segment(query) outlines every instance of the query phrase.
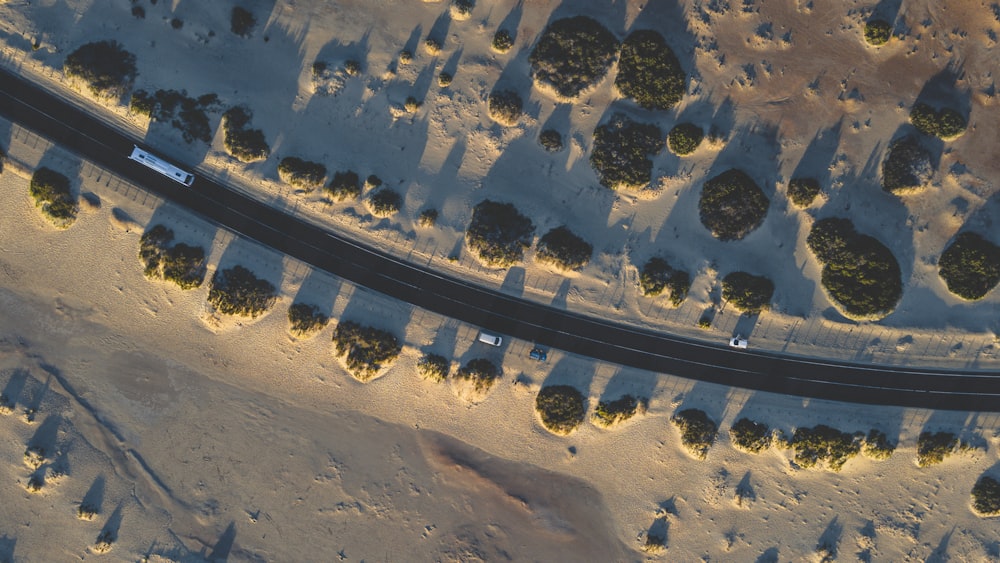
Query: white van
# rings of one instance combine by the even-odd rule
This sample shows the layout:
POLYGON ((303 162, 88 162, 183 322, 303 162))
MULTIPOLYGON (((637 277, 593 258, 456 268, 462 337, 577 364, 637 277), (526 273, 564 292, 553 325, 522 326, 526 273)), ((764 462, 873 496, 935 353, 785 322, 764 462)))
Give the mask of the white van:
POLYGON ((484 332, 480 332, 478 337, 478 341, 492 346, 501 346, 502 342, 502 337, 484 332))

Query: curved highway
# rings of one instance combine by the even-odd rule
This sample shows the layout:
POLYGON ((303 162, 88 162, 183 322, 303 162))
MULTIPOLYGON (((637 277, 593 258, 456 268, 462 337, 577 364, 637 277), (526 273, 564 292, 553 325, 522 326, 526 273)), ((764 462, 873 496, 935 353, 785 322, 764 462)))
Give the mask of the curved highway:
POLYGON ((20 124, 120 176, 233 231, 339 277, 431 311, 503 334, 605 361, 712 383, 784 394, 860 403, 958 410, 1000 411, 1000 373, 990 372, 911 369, 803 358, 759 351, 743 351, 631 327, 512 297, 395 257, 350 240, 206 178, 198 176, 192 188, 184 187, 126 158, 136 140, 78 108, 11 73, 0 68, 0 115, 20 124))

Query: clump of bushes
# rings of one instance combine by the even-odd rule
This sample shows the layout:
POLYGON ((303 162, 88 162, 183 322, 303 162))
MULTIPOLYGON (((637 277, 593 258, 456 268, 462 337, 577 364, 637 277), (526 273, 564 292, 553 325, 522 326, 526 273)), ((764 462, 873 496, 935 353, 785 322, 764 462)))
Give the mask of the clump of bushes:
POLYGON ((963 134, 966 128, 966 120, 961 114, 950 108, 944 108, 938 111, 925 103, 916 103, 911 110, 910 121, 919 131, 925 134, 947 140, 955 139, 963 134))
POLYGON ((717 424, 709 418, 704 411, 697 409, 687 409, 674 414, 670 420, 680 430, 682 443, 695 458, 705 459, 708 450, 714 441, 718 430, 717 424))
POLYGON ((303 336, 319 331, 327 325, 329 321, 329 317, 321 312, 319 307, 313 304, 301 303, 293 303, 288 310, 288 318, 290 325, 291 332, 296 335, 303 336))
POLYGON ((305 160, 293 156, 289 156, 282 159, 279 164, 278 169, 279 178, 286 183, 294 187, 310 191, 318 187, 323 185, 327 172, 325 165, 315 162, 305 160))
POLYGON ((609 427, 629 419, 638 413, 646 411, 646 401, 629 394, 626 394, 619 398, 611 401, 599 401, 592 416, 594 422, 603 427, 609 427))
POLYGON ((336 201, 342 201, 348 199, 353 199, 359 197, 361 193, 360 177, 355 171, 337 171, 329 184, 325 188, 328 194, 336 201))
POLYGON ((677 58, 660 33, 652 30, 637 30, 628 35, 622 43, 617 75, 615 85, 623 96, 633 99, 643 108, 654 110, 668 110, 680 101, 686 89, 686 76, 677 58))
POLYGON ((788 186, 787 193, 790 200, 799 207, 804 208, 810 206, 820 192, 821 188, 818 180, 814 178, 804 177, 797 177, 790 180, 788 186))
POLYGON ((761 225, 768 210, 769 200, 759 186, 743 170, 731 169, 709 180, 704 184, 699 201, 699 211, 701 223, 717 238, 723 241, 740 240, 761 225))
POLYGON ((995 516, 1000 515, 1000 482, 989 476, 983 475, 977 482, 972 489, 971 493, 973 508, 978 515, 985 516, 995 516))
POLYGON ((228 269, 216 271, 211 281, 210 288, 207 300, 218 311, 224 314, 255 318, 263 313, 276 302, 276 287, 266 280, 258 278, 248 269, 239 265, 228 269))
POLYGON ((500 53, 507 53, 513 45, 513 38, 508 30, 504 29, 498 29, 494 35, 491 45, 494 50, 500 53))
POLYGON ((815 222, 807 239, 807 244, 823 265, 821 283, 833 301, 845 315, 860 318, 879 318, 889 314, 901 298, 903 289, 899 265, 889 249, 871 236, 858 234, 849 220, 841 218, 829 218, 815 222))
POLYGON ((589 162, 596 172, 601 185, 611 189, 639 189, 648 185, 651 180, 653 162, 649 157, 658 154, 662 147, 661 132, 657 125, 634 122, 622 114, 615 114, 609 122, 596 128, 594 134, 594 143, 589 162))
POLYGON ((926 467, 940 463, 948 456, 954 452, 959 446, 959 441, 955 434, 948 432, 929 432, 925 431, 919 435, 917 443, 917 463, 919 467, 926 467))
POLYGON ((578 270, 586 265, 590 260, 593 250, 593 246, 585 240, 574 233, 564 226, 560 226, 551 230, 540 238, 537 244, 536 259, 540 262, 552 265, 563 270, 578 270))
POLYGON ((235 106, 226 111, 223 115, 222 124, 224 132, 224 145, 228 153, 241 161, 247 163, 266 159, 270 153, 270 148, 265 139, 264 133, 259 129, 251 129, 247 127, 252 117, 252 112, 244 106, 235 106))
POLYGON ((701 127, 691 123, 681 123, 674 126, 667 135, 667 143, 670 150, 675 154, 679 156, 688 155, 695 151, 703 139, 704 133, 701 127))
POLYGON ((744 416, 730 427, 730 437, 733 444, 740 449, 752 453, 758 453, 770 447, 772 442, 772 435, 770 429, 767 424, 756 422, 744 416))
POLYGON ((938 263, 940 275, 951 292, 967 300, 977 300, 982 298, 1000 282, 1000 247, 991 243, 978 234, 971 232, 965 232, 958 235, 955 240, 943 253, 938 263))
POLYGON ((535 228, 530 219, 524 216, 511 204, 485 200, 474 207, 471 223, 466 232, 466 241, 472 251, 486 264, 493 267, 504 268, 509 267, 522 259, 524 250, 529 247, 535 228))
POLYGON ((418 218, 418 225, 424 227, 433 227, 436 223, 439 213, 436 209, 424 209, 420 214, 418 218))
POLYGON ((368 203, 374 215, 384 217, 397 213, 401 207, 402 203, 402 196, 397 192, 388 188, 376 190, 369 198, 368 203))
POLYGON ((236 5, 232 10, 231 15, 231 32, 237 35, 245 38, 250 36, 257 22, 253 14, 245 8, 236 5))
POLYGON ((424 378, 437 382, 443 382, 447 377, 449 369, 449 362, 445 357, 437 354, 429 353, 421 358, 417 364, 418 373, 424 378))
POLYGON ((544 31, 529 56, 533 77, 538 82, 552 87, 558 95, 567 98, 576 96, 584 89, 594 84, 604 76, 611 64, 618 47, 618 40, 608 29, 593 19, 585 16, 577 16, 554 21, 544 31))
POLYGON ((190 98, 185 90, 161 90, 151 93, 144 90, 137 90, 132 93, 130 100, 130 110, 136 114, 145 115, 155 122, 168 122, 182 133, 185 142, 190 143, 197 139, 207 143, 211 142, 212 132, 207 112, 216 111, 221 107, 217 95, 213 93, 203 95, 197 98, 190 98))
POLYGON ((690 275, 686 271, 677 270, 670 266, 668 262, 658 257, 652 257, 646 263, 641 270, 639 278, 640 286, 643 295, 650 297, 658 296, 666 290, 673 306, 679 306, 686 297, 691 285, 690 275))
POLYGON ((71 225, 75 221, 79 208, 77 200, 73 197, 70 187, 70 180, 64 175, 46 167, 40 167, 33 173, 29 186, 29 192, 35 202, 36 207, 40 207, 42 213, 46 216, 58 227, 65 228, 71 225))
POLYGON ((383 330, 361 325, 352 321, 340 321, 337 326, 333 338, 337 357, 346 355, 346 364, 349 372, 357 379, 363 382, 372 379, 383 365, 395 359, 401 351, 401 347, 396 337, 392 334, 383 330))
POLYGON ((489 360, 481 358, 477 358, 471 360, 466 364, 458 369, 455 376, 456 379, 471 383, 476 392, 486 392, 493 386, 501 374, 500 369, 489 360))
POLYGON ((876 46, 882 45, 888 42, 891 36, 891 27, 890 23, 880 19, 872 19, 865 23, 864 34, 865 40, 870 44, 876 46))
POLYGON ((545 148, 549 152, 557 152, 563 149, 563 144, 562 135, 557 131, 553 129, 547 129, 540 132, 538 140, 540 145, 545 148))
POLYGON ((139 256, 144 264, 144 273, 148 278, 162 279, 176 283, 181 289, 191 289, 200 287, 204 280, 206 269, 205 249, 181 243, 171 245, 175 233, 163 225, 156 225, 141 236, 139 256))
POLYGON ((872 429, 864 440, 861 451, 867 457, 878 460, 886 460, 895 452, 896 444, 890 441, 885 433, 876 429, 872 429))
POLYGON ((887 192, 897 194, 905 193, 925 186, 933 174, 933 167, 929 152, 921 146, 918 140, 913 136, 907 136, 896 141, 890 145, 887 155, 882 167, 882 188, 887 192))
POLYGON ((862 434, 851 434, 842 432, 837 429, 822 424, 814 427, 804 427, 795 429, 788 446, 794 450, 794 460, 800 467, 807 468, 812 467, 824 462, 832 471, 839 471, 848 460, 858 454, 861 449, 862 434))
POLYGON ((567 385, 553 385, 543 387, 536 397, 536 409, 540 416, 543 425, 550 431, 557 434, 565 435, 577 428, 584 419, 585 411, 585 401, 581 392, 574 387, 567 385))
POLYGON ((757 276, 744 272, 733 272, 724 277, 722 284, 722 296, 737 309, 748 315, 754 315, 768 309, 774 292, 774 285, 771 280, 763 276, 757 276))
POLYGON ((119 97, 129 90, 137 74, 136 57, 115 40, 105 40, 85 44, 78 48, 67 56, 62 69, 67 77, 82 80, 95 96, 119 97))
POLYGON ((489 95, 488 104, 488 109, 490 117, 496 121, 504 125, 511 126, 516 125, 522 113, 523 105, 521 97, 515 92, 511 90, 498 90, 493 92, 489 95))

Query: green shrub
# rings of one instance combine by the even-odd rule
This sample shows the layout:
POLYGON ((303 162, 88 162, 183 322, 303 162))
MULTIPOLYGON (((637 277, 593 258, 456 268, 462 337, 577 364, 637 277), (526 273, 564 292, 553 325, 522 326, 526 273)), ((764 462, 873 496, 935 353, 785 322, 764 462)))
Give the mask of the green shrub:
POLYGON ((450 86, 453 80, 453 76, 449 73, 443 70, 438 77, 438 83, 440 87, 444 88, 450 86))
POLYGON ((408 96, 404 103, 404 109, 409 113, 415 113, 423 104, 413 96, 408 96))
POLYGON ((418 218, 418 225, 424 227, 433 227, 436 223, 439 214, 436 209, 424 209, 420 214, 418 218))
POLYGON ((963 134, 967 125, 964 117, 956 111, 950 108, 946 108, 936 111, 928 105, 923 103, 916 103, 911 110, 910 121, 919 131, 925 134, 947 140, 957 138, 963 134))
POLYGON ((236 5, 232 10, 231 15, 231 32, 242 37, 249 37, 257 23, 253 14, 245 8, 236 5))
POLYGON ((383 366, 396 358, 401 351, 401 347, 396 337, 392 334, 383 330, 361 325, 352 321, 342 321, 337 324, 333 338, 337 357, 346 355, 346 364, 349 372, 357 379, 364 382, 370 380, 383 366))
POLYGON ((153 95, 143 90, 137 90, 131 95, 130 108, 134 113, 146 115, 154 122, 168 122, 182 133, 185 142, 190 143, 197 139, 210 144, 212 136, 211 126, 207 112, 218 110, 220 105, 217 95, 213 93, 203 95, 197 98, 190 98, 185 90, 157 90, 153 95))
POLYGON ((123 46, 114 40, 105 40, 85 44, 78 48, 67 56, 62 69, 67 77, 80 79, 86 84, 93 95, 118 97, 124 94, 131 86, 137 74, 135 55, 125 50, 123 46))
POLYGON ((266 159, 270 153, 270 149, 261 130, 247 128, 253 113, 248 108, 241 106, 236 106, 226 111, 223 115, 222 125, 224 130, 224 145, 228 153, 242 162, 252 162, 266 159))
POLYGON ((917 463, 919 467, 926 467, 940 463, 948 456, 952 454, 959 446, 959 441, 954 433, 944 432, 937 432, 933 433, 924 431, 919 435, 917 445, 917 463))
POLYGON ((435 38, 428 37, 424 43, 425 48, 430 55, 437 55, 441 51, 443 47, 442 42, 435 38))
POLYGON ((702 128, 691 123, 681 123, 674 126, 667 135, 667 143, 670 150, 677 155, 682 156, 687 155, 695 151, 700 144, 704 136, 702 128))
POLYGON ((489 390, 495 383, 501 374, 500 369, 490 361, 482 358, 477 358, 469 361, 468 363, 457 370, 455 377, 460 380, 471 382, 474 388, 477 392, 484 392, 489 390))
POLYGON ((327 172, 326 167, 320 163, 304 160, 297 157, 290 156, 282 159, 279 164, 278 169, 279 178, 286 183, 294 187, 305 189, 310 191, 323 185, 327 172))
POLYGON ((513 38, 510 33, 510 32, 505 29, 500 29, 496 31, 492 40, 492 45, 493 49, 500 53, 505 53, 510 50, 513 45, 513 38))
POLYGON ((880 19, 873 19, 865 23, 864 34, 865 40, 870 44, 875 46, 882 45, 888 42, 891 36, 892 26, 887 22, 880 19))
POLYGON ((593 420, 597 424, 606 428, 629 419, 639 412, 644 412, 646 407, 645 401, 628 394, 612 401, 600 401, 595 409, 593 416, 593 420))
POLYGON ((769 200, 759 186, 745 173, 736 169, 731 169, 709 180, 704 184, 699 201, 699 211, 701 223, 717 238, 723 241, 740 240, 762 224, 768 210, 769 200))
POLYGON ((554 385, 542 388, 536 397, 536 409, 540 416, 543 425, 550 431, 557 434, 565 435, 577 428, 584 419, 585 411, 585 400, 581 392, 574 387, 566 385, 554 385))
POLYGON ((562 136, 558 131, 551 129, 545 129, 539 135, 539 144, 550 152, 557 152, 563 149, 563 143, 562 136))
POLYGON ((657 125, 635 122, 621 114, 615 114, 609 122, 596 128, 594 134, 594 143, 589 162, 596 172, 601 185, 611 189, 639 189, 649 185, 652 175, 652 161, 649 157, 657 154, 662 149, 661 132, 657 125))
POLYGON ((40 167, 33 173, 29 185, 29 193, 33 198, 37 207, 56 225, 60 227, 67 227, 75 221, 79 209, 77 201, 71 193, 70 180, 66 176, 46 167, 40 167))
POLYGON ((772 436, 768 425, 754 421, 744 417, 734 423, 730 429, 730 437, 733 444, 740 449, 752 453, 758 453, 770 447, 772 440, 772 436))
POLYGON ((650 297, 655 297, 667 290, 671 303, 677 307, 686 297, 691 285, 690 275, 686 272, 672 268, 666 261, 658 257, 654 257, 649 259, 643 267, 639 279, 640 285, 643 295, 650 297))
POLYGON ((971 232, 965 232, 958 235, 955 240, 943 253, 938 263, 940 275, 951 292, 967 300, 977 300, 982 298, 1000 282, 1000 247, 991 243, 978 234, 971 232))
POLYGON ((544 31, 529 56, 533 76, 536 81, 551 86, 561 97, 574 97, 587 87, 597 83, 606 73, 614 58, 619 43, 614 35, 598 22, 586 16, 576 16, 554 21, 544 31))
POLYGON ((800 466, 806 468, 815 466, 820 463, 826 463, 829 468, 834 471, 839 471, 848 460, 860 453, 862 434, 850 434, 842 432, 837 429, 822 424, 811 428, 805 427, 796 429, 789 444, 794 451, 794 461, 800 466))
POLYGON ((535 228, 530 219, 520 214, 512 204, 485 200, 474 207, 471 223, 466 232, 466 241, 470 248, 483 262, 492 267, 507 268, 521 260, 525 249, 529 247, 535 228))
POLYGON ((357 172, 349 171, 339 171, 335 173, 333 178, 325 189, 334 200, 341 201, 348 199, 353 199, 359 197, 361 193, 360 178, 357 172))
POLYGON ((929 152, 921 146, 918 140, 912 136, 907 136, 896 141, 890 145, 882 169, 882 186, 885 191, 896 194, 908 192, 925 186, 933 174, 933 167, 929 152))
POLYGON ((385 217, 396 213, 400 210, 402 203, 402 196, 397 192, 388 188, 378 190, 371 194, 368 202, 373 214, 378 216, 385 217))
POLYGON ((802 208, 809 207, 819 194, 821 189, 819 181, 814 178, 792 178, 789 182, 787 192, 789 199, 797 206, 802 208))
POLYGON ((329 321, 329 317, 321 312, 318 306, 305 303, 293 303, 288 310, 288 319, 291 326, 291 333, 302 336, 318 331, 325 327, 329 321))
POLYGON ((268 281, 256 277, 252 272, 244 267, 238 265, 229 269, 216 271, 211 281, 208 297, 208 302, 220 312, 229 315, 236 315, 254 318, 260 315, 273 305, 276 300, 276 287, 268 281))
POLYGON ((418 361, 417 366, 418 373, 424 378, 437 382, 443 381, 447 378, 449 369, 449 362, 445 357, 437 354, 430 353, 425 355, 418 361))
POLYGON ((637 30, 628 35, 622 43, 620 57, 615 85, 623 96, 633 99, 643 108, 654 110, 668 110, 680 101, 686 89, 686 76, 678 60, 660 33, 652 30, 637 30))
POLYGON ((857 233, 849 220, 840 218, 829 218, 815 222, 807 239, 807 244, 823 265, 821 283, 840 310, 849 316, 869 318, 888 315, 900 300, 903 289, 899 265, 889 249, 874 238, 857 233))
POLYGON ((491 93, 488 100, 488 108, 490 117, 501 124, 511 126, 516 125, 522 113, 523 103, 519 95, 515 92, 511 90, 499 90, 491 93))
POLYGON ((762 276, 757 276, 744 272, 732 272, 724 277, 722 284, 722 294, 724 299, 731 303, 735 308, 748 315, 758 314, 763 311, 769 309, 774 290, 774 283, 769 279, 762 276))
POLYGON ((878 460, 886 460, 895 452, 896 444, 890 441, 885 433, 875 429, 871 429, 862 445, 862 453, 867 457, 878 460))
POLYGON ((671 416, 671 422, 680 430, 682 443, 692 455, 699 459, 705 459, 708 450, 714 442, 718 429, 717 424, 710 419, 705 412, 697 409, 687 409, 671 416))
POLYGON ((471 0, 453 0, 451 8, 452 16, 458 19, 466 19, 470 16, 474 6, 474 2, 471 0))
POLYGON ((983 475, 977 482, 972 489, 971 493, 974 509, 980 516, 995 516, 1000 515, 1000 482, 989 476, 983 475))
POLYGON ((589 263, 593 250, 593 246, 585 240, 571 231, 565 225, 551 230, 540 238, 537 245, 536 259, 542 263, 549 264, 564 270, 579 270, 589 263))

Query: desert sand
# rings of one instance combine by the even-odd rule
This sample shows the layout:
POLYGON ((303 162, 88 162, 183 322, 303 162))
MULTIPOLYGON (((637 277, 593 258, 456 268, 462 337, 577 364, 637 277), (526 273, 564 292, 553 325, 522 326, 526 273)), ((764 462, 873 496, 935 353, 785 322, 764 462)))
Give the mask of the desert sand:
MULTIPOLYGON (((0 4, 4 63, 104 116, 168 155, 280 206, 402 256, 529 298, 638 325, 721 342, 739 330, 759 348, 883 363, 996 369, 997 291, 972 304, 950 294, 937 274, 935 259, 962 226, 989 229, 997 216, 992 70, 998 21, 988 6, 940 7, 932 1, 906 4, 897 26, 905 35, 878 49, 865 45, 860 30, 874 6, 862 3, 633 3, 479 2, 468 20, 453 19, 447 3, 270 2, 251 5, 259 24, 248 40, 228 31, 229 3, 143 2, 145 19, 131 17, 128 2, 0 4), (620 39, 633 27, 655 27, 665 35, 691 76, 687 97, 672 112, 648 113, 618 98, 609 76, 570 105, 531 87, 526 53, 549 19, 578 13, 600 18, 620 39), (138 57, 138 88, 175 88, 249 106, 272 147, 271 159, 246 166, 226 156, 218 130, 211 145, 185 143, 178 132, 72 89, 59 72, 65 54, 88 40, 115 38, 138 57), (902 266, 906 290, 897 310, 882 321, 854 323, 837 314, 819 287, 819 266, 803 244, 813 219, 842 214, 890 247, 902 266), (654 159, 657 195, 614 193, 599 186, 587 161, 593 128, 617 110, 668 129, 678 119, 717 125, 726 139, 681 160, 665 151, 654 159), (931 188, 900 200, 878 189, 877 166, 921 88, 952 75, 970 111, 969 131, 943 148, 931 188), (483 267, 460 243, 473 206, 486 197, 513 202, 536 223, 536 236, 565 223, 596 246, 592 263, 570 277, 527 259, 508 271, 483 267), (737 246, 713 239, 697 220, 697 189, 706 176, 734 165, 749 171, 773 201, 765 225, 737 246), (372 216, 362 201, 329 205, 280 183, 276 158, 287 154, 376 175, 405 195, 402 212, 383 220, 372 216), (768 274, 776 283, 775 305, 755 320, 724 308, 708 332, 695 326, 724 273, 742 268, 768 274), (657 253, 692 272, 692 293, 679 308, 638 295, 636 266, 657 253), (786 202, 783 185, 801 163, 827 179, 824 200, 803 212, 786 202), (491 122, 483 101, 497 83, 520 90, 527 113, 513 128, 491 122), (362 74, 318 85, 311 79, 314 60, 339 65, 351 57, 364 61, 362 74), (540 128, 563 129, 568 149, 550 155, 536 144, 540 128), (489 41, 500 24, 516 30, 513 50, 493 53, 489 41), (417 228, 415 216, 429 205, 442 211, 435 229, 417 228), (428 54, 422 42, 431 33, 444 40, 440 54, 428 54), (440 69, 455 69, 451 87, 437 87, 440 69), (415 114, 401 109, 410 94, 424 99, 415 114), (396 60, 403 48, 415 54, 406 66, 396 60)), ((5 204, 0 217, 0 385, 14 407, 2 418, 0 558, 45 562, 97 555, 107 539, 106 559, 275 561, 386 560, 809 560, 825 545, 843 560, 997 560, 996 522, 971 512, 969 490, 982 473, 997 475, 1000 416, 987 414, 848 405, 719 387, 552 352, 544 365, 527 360, 528 341, 486 352, 473 342, 476 329, 350 285, 201 221, 4 120, 0 140, 9 158, 0 179, 5 204), (209 272, 241 263, 280 288, 278 303, 258 320, 218 319, 205 302, 207 286, 189 291, 145 278, 136 252, 142 230, 159 222, 209 251, 209 272), (839 472, 797 468, 782 449, 751 456, 732 447, 725 429, 743 415, 784 430, 824 423, 849 432, 881 429, 900 445, 887 462, 855 457, 839 472), (391 331, 404 341, 401 357, 367 385, 353 379, 332 354, 330 327, 309 339, 292 338, 284 311, 296 299, 318 303, 333 318, 359 319, 391 331), (573 384, 594 404, 627 392, 650 399, 647 413, 610 430, 586 422, 566 438, 543 429, 532 406, 541 385, 573 384), (414 364, 428 350, 461 362, 483 355, 503 365, 504 377, 478 405, 461 400, 451 386, 420 380, 414 364), (63 171, 92 201, 68 230, 52 228, 27 197, 27 174, 40 164, 63 171), (686 407, 703 409, 723 430, 703 461, 688 456, 668 418, 686 407), (925 429, 954 431, 977 447, 926 469, 915 466, 916 436, 925 429), (665 536, 665 552, 649 554, 641 550, 649 533, 665 536), (37 468, 27 464, 28 447, 45 452, 37 468), (80 506, 95 508, 92 520, 79 518, 80 506)))

